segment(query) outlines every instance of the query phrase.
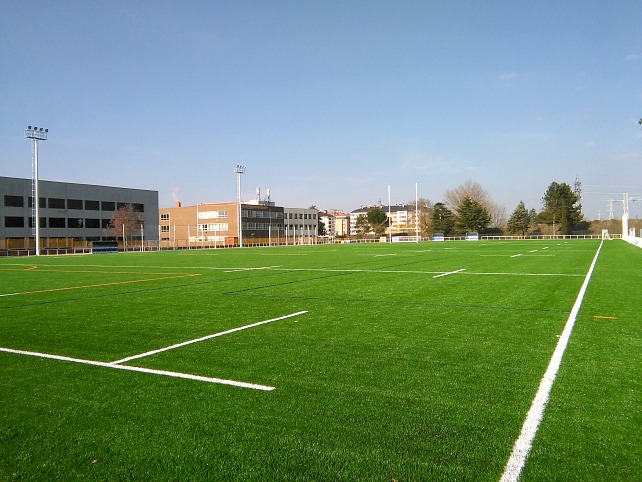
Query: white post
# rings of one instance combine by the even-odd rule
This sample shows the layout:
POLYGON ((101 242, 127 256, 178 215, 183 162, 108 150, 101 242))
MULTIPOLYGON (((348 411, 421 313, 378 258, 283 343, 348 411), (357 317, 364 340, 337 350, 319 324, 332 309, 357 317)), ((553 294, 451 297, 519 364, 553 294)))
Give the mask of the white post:
POLYGON ((141 253, 144 249, 143 250, 144 243, 144 227, 143 223, 140 224, 141 236, 141 253))
POLYGON ((415 191, 416 211, 415 216, 415 220, 416 242, 419 243, 419 218, 418 197, 418 185, 416 182, 415 191))
POLYGON ((122 230, 123 244, 123 249, 125 253, 126 251, 126 247, 125 230, 125 225, 123 222, 122 226, 122 230))
POLYGON ((40 234, 39 211, 39 188, 38 165, 38 141, 34 137, 33 141, 34 155, 34 180, 35 184, 34 193, 34 198, 32 202, 35 203, 35 212, 34 217, 36 218, 32 221, 35 223, 35 252, 36 256, 40 256, 40 234))
POLYGON ((391 215, 391 202, 390 185, 388 185, 388 216, 389 234, 390 242, 392 242, 392 236, 391 215))

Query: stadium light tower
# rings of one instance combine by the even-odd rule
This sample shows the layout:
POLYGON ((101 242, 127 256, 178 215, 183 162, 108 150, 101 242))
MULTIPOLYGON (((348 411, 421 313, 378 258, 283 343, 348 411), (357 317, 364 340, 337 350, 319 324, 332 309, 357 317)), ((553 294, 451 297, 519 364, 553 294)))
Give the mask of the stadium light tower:
POLYGON ((238 213, 237 217, 238 221, 239 247, 243 247, 242 221, 241 195, 241 176, 245 171, 246 167, 241 165, 236 165, 234 171, 236 174, 236 187, 237 191, 238 213))
POLYGON ((38 167, 38 140, 47 140, 48 129, 29 126, 25 130, 25 137, 33 140, 32 155, 33 155, 32 162, 33 175, 32 186, 33 224, 35 228, 34 232, 35 242, 35 252, 36 256, 40 256, 40 241, 39 202, 39 190, 38 167))

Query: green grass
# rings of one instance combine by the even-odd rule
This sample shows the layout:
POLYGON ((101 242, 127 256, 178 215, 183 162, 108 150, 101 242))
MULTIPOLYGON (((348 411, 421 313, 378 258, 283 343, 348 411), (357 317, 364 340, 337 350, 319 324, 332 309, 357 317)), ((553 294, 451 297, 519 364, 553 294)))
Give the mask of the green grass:
MULTIPOLYGON (((107 362, 304 310, 303 314, 131 361, 125 365, 274 386, 269 392, 0 352, 0 477, 4 480, 106 479, 237 480, 499 480, 600 241, 583 241, 476 242, 313 246, 1 259, 0 292, 0 301, 0 347, 107 362)), ((522 480, 640 480, 642 452, 639 444, 641 388, 639 288, 642 284, 642 250, 618 241, 604 243, 522 480)))

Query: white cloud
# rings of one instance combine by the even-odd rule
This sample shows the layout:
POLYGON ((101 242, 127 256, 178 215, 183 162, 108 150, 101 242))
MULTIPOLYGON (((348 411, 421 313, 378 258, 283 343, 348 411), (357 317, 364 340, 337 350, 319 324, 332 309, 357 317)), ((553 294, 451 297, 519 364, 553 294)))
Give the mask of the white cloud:
POLYGON ((518 74, 515 72, 510 72, 502 74, 498 78, 498 80, 502 82, 507 84, 511 84, 513 82, 518 79, 518 74))
POLYGON ((622 152, 624 153, 617 154, 613 156, 613 160, 620 161, 637 161, 642 160, 642 152, 622 152))

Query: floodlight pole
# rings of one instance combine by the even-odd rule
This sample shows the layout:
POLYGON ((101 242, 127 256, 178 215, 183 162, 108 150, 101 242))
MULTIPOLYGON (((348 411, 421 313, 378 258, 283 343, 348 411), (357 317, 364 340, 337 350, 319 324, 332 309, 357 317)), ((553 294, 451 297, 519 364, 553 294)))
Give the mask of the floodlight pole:
POLYGON ((238 165, 233 169, 236 174, 236 185, 237 193, 238 211, 237 215, 238 223, 239 247, 243 247, 242 221, 241 193, 241 175, 245 172, 246 166, 238 165))
POLYGON ((33 217, 33 221, 35 228, 34 236, 35 238, 35 252, 36 256, 40 256, 40 228, 39 215, 40 211, 39 200, 39 189, 38 166, 38 140, 47 140, 48 129, 29 126, 25 131, 26 138, 32 139, 33 145, 32 151, 33 155, 32 164, 33 162, 32 197, 33 197, 32 201, 34 208, 33 217))

